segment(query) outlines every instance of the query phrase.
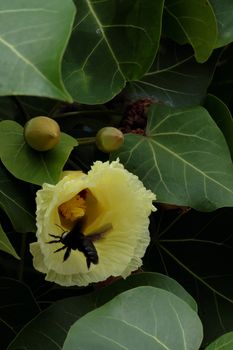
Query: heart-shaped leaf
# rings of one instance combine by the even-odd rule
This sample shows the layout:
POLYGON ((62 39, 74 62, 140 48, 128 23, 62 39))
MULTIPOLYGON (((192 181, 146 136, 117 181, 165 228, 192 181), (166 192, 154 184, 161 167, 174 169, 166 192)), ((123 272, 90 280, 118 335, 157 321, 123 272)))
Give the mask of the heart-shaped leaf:
POLYGON ((0 167, 0 206, 5 212, 8 216, 15 230, 15 231, 24 233, 29 232, 34 232, 36 229, 35 224, 34 205, 34 198, 32 199, 29 195, 25 196, 25 193, 29 193, 28 188, 26 184, 15 179, 5 168, 1 162, 0 167))
POLYGON ((1 78, 0 91, 0 95, 27 95, 46 96, 52 98, 69 101, 72 100, 65 89, 61 79, 60 68, 62 57, 70 35, 75 12, 75 8, 71 0, 64 1, 60 0, 54 1, 40 0, 39 4, 37 0, 24 0, 10 1, 0 0, 0 74, 1 78))
POLYGON ((102 103, 109 100, 122 90, 125 85, 126 81, 136 79, 140 77, 148 70, 154 59, 159 44, 161 29, 161 22, 163 7, 163 0, 151 1, 138 0, 118 1, 100 1, 76 0, 77 10, 77 16, 74 27, 73 33, 66 52, 63 68, 64 78, 65 84, 72 95, 77 101, 88 104, 93 104, 102 103))
POLYGON ((232 42, 233 40, 233 19, 232 15, 233 11, 233 2, 230 0, 208 0, 211 4, 215 14, 217 20, 218 28, 218 38, 217 42, 215 46, 220 47, 228 44, 232 42))
POLYGON ((112 350, 119 349, 131 349, 138 350, 145 349, 150 350, 158 349, 175 350, 179 349, 198 350, 202 339, 202 326, 197 314, 184 302, 173 294, 164 290, 152 287, 139 287, 125 292, 119 295, 103 306, 87 314, 76 322, 71 328, 63 346, 63 350, 72 350, 76 349, 91 350, 95 348, 112 350))
POLYGON ((205 350, 232 350, 233 346, 233 332, 230 332, 223 335, 217 339, 205 348, 205 350))
POLYGON ((24 139, 23 132, 23 127, 16 122, 7 120, 0 123, 0 156, 3 163, 8 170, 16 177, 22 180, 35 184, 41 185, 45 182, 53 184, 57 182, 59 178, 64 165, 69 156, 70 152, 72 151, 73 147, 77 145, 77 141, 69 135, 62 133, 61 140, 58 145, 51 150, 46 152, 39 152, 34 150, 27 145, 24 139))
POLYGON ((113 153, 112 158, 119 158, 128 170, 136 174, 144 182, 145 186, 157 194, 157 198, 159 202, 188 206, 201 210, 208 211, 225 206, 233 206, 233 170, 232 163, 228 147, 222 134, 208 113, 204 108, 200 107, 191 108, 186 110, 178 110, 157 104, 152 107, 148 116, 148 122, 146 136, 130 134, 126 135, 124 145, 120 148, 119 152, 113 153))
POLYGON ((197 63, 193 56, 189 47, 178 47, 178 45, 173 42, 166 40, 161 42, 159 51, 155 61, 149 71, 139 80, 128 83, 123 93, 130 101, 145 98, 149 98, 156 101, 161 101, 165 104, 174 107, 186 107, 201 104, 206 94, 207 88, 215 67, 216 57, 208 61, 208 63, 202 64, 197 63))
POLYGON ((18 255, 13 247, 5 233, 2 228, 1 223, 0 225, 0 250, 4 251, 18 259, 20 259, 18 255))
POLYGON ((217 25, 213 10, 208 0, 207 1, 199 0, 183 0, 179 1, 175 0, 166 0, 165 9, 165 14, 163 22, 164 29, 168 36, 180 44, 188 43, 192 46, 195 53, 196 60, 201 63, 207 60, 215 47, 217 36, 217 25))

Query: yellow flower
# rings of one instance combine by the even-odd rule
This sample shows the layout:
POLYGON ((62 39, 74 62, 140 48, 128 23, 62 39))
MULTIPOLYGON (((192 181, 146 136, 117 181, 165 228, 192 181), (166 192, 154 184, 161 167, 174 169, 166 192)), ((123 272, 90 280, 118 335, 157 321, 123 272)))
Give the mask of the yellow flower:
POLYGON ((46 280, 55 282, 61 285, 68 286, 76 285, 84 286, 90 283, 102 281, 111 276, 121 276, 126 277, 133 271, 139 268, 142 264, 142 258, 150 241, 148 228, 150 212, 156 210, 152 204, 156 197, 150 190, 146 190, 142 183, 137 177, 126 170, 118 160, 111 163, 96 161, 87 175, 77 171, 64 172, 64 176, 56 185, 44 184, 41 190, 37 191, 37 242, 30 244, 30 250, 33 256, 33 263, 35 268, 46 275, 46 280), (87 264, 87 257, 79 249, 70 249, 70 255, 63 261, 67 247, 61 242, 56 242, 67 234, 78 223, 82 223, 81 230, 85 238, 89 237, 93 243, 98 257, 98 262, 87 264), (59 237, 54 239, 51 235, 59 237))

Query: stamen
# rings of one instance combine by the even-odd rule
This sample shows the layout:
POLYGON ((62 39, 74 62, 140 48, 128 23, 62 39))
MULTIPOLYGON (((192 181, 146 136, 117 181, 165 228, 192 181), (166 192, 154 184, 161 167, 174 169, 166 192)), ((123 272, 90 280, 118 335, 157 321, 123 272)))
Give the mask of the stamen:
POLYGON ((68 201, 61 204, 58 209, 59 210, 59 214, 61 215, 63 219, 68 220, 72 222, 74 222, 81 218, 85 215, 87 206, 86 204, 86 200, 81 195, 83 191, 76 195, 68 201))

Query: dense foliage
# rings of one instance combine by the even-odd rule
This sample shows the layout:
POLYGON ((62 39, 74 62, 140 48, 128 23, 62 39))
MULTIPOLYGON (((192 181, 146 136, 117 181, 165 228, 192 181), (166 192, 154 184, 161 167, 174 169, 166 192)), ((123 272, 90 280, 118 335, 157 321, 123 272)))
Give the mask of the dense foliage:
POLYGON ((232 258, 233 156, 233 124, 231 115, 233 107, 232 45, 233 39, 233 4, 232 0, 42 0, 0 0, 0 189, 0 271, 0 350, 79 349, 110 349, 229 350, 233 348, 233 262, 232 258), (150 216, 151 242, 144 257, 142 270, 126 278, 82 287, 62 287, 44 280, 44 276, 33 269, 29 244, 35 241, 35 194, 43 183, 57 184, 63 169, 88 171, 95 160, 110 161, 117 159, 131 172, 138 176, 146 188, 155 193, 157 211, 150 216), (35 151, 25 143, 24 126, 32 117, 48 116, 57 121, 62 132, 60 141, 53 149, 46 152, 35 151), (119 128, 124 132, 124 144, 112 153, 100 152, 95 143, 95 136, 100 129, 107 126, 119 128))

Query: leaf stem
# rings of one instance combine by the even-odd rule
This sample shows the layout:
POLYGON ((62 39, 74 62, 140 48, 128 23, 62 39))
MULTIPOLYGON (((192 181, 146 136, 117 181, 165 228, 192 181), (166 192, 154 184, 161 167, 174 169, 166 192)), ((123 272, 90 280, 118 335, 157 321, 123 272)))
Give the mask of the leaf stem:
POLYGON ((96 137, 85 137, 81 138, 78 138, 76 139, 80 145, 85 144, 94 144, 96 139, 96 137))
POLYGON ((117 112, 113 110, 83 110, 81 111, 77 111, 61 113, 59 114, 53 115, 53 118, 57 118, 70 117, 74 116, 83 115, 93 116, 94 119, 96 114, 102 114, 100 115, 107 114, 117 114, 117 112))

